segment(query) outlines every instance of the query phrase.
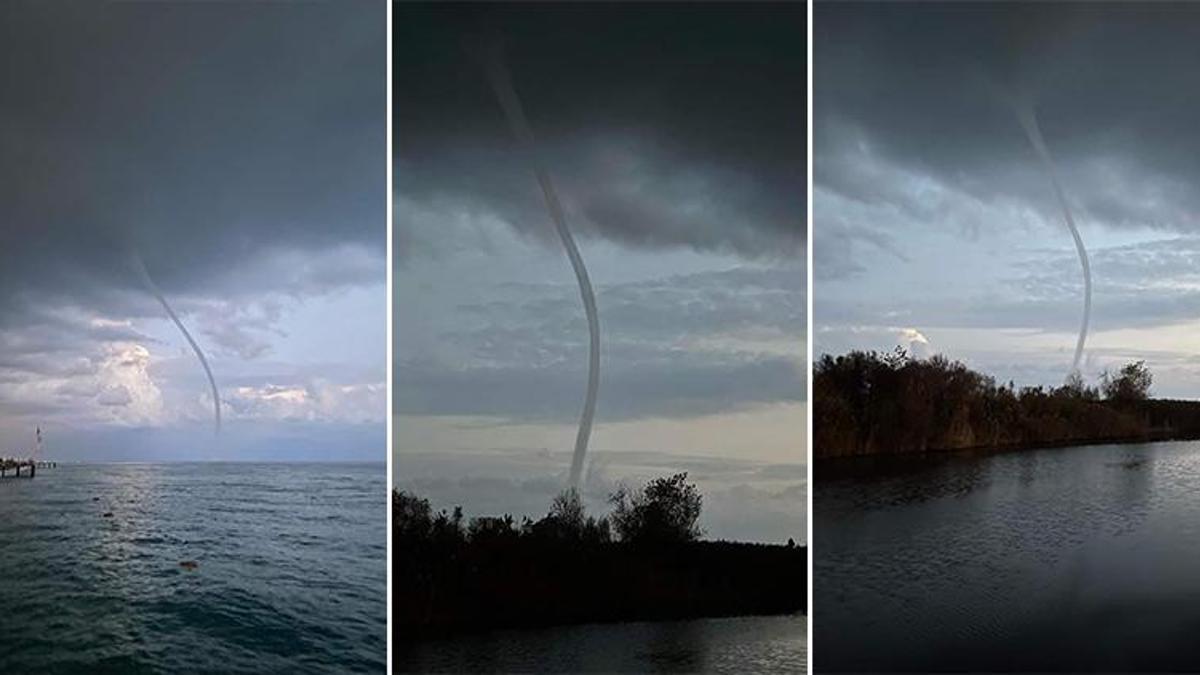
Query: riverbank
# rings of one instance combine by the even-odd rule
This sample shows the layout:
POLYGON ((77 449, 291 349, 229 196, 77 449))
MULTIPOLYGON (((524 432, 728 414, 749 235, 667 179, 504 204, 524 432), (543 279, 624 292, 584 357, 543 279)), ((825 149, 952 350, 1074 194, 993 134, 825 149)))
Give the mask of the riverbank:
POLYGON ((911 359, 902 353, 883 355, 872 352, 854 352, 837 358, 823 356, 814 369, 813 455, 820 463, 835 458, 975 451, 990 452, 1119 443, 1200 439, 1200 401, 1148 398, 1150 375, 1141 363, 1127 365, 1115 375, 1106 374, 1099 387, 1088 387, 1079 379, 1058 388, 999 386, 993 378, 941 357, 925 360, 911 359))
POLYGON ((592 544, 568 543, 537 544, 515 541, 420 556, 397 555, 399 566, 393 578, 393 633, 397 640, 507 628, 523 628, 573 624, 804 613, 807 605, 807 554, 806 547, 728 542, 689 542, 663 546, 645 546, 616 542, 592 544))
POLYGON ((613 511, 601 517, 586 514, 580 494, 568 488, 553 499, 549 513, 536 521, 526 517, 519 523, 511 516, 464 519, 462 509, 435 511, 427 500, 399 490, 393 491, 392 615, 393 635, 397 641, 500 629, 600 623, 802 613, 807 607, 807 552, 804 546, 703 540, 699 522, 703 497, 684 473, 652 480, 642 488, 621 487, 608 498, 613 511))
POLYGON ((815 456, 822 460, 815 463, 815 478, 834 474, 841 475, 843 470, 869 460, 904 462, 908 458, 918 461, 939 457, 974 456, 1044 450, 1077 448, 1100 445, 1132 445, 1150 443, 1200 441, 1200 430, 1162 430, 1153 430, 1143 434, 1121 437, 1099 437, 1056 441, 1048 441, 1002 445, 986 445, 946 448, 933 448, 917 452, 884 452, 838 455, 823 455, 814 450, 815 456))

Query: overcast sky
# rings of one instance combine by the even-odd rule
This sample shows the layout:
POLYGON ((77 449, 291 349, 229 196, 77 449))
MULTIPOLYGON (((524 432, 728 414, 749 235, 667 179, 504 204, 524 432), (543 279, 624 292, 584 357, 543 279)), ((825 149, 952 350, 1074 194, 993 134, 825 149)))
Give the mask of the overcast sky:
POLYGON ((907 4, 817 4, 814 16, 814 351, 839 353, 851 348, 890 349, 899 344, 923 354, 942 353, 1019 384, 1060 385, 1069 371, 1082 312, 1083 284, 1079 261, 1053 191, 1007 100, 1020 96, 1033 104, 1091 259, 1094 283, 1092 323, 1082 373, 1092 381, 1105 369, 1133 359, 1145 359, 1154 373, 1157 395, 1193 398, 1200 394, 1200 138, 1194 127, 1200 116, 1200 6, 1181 4, 1060 3, 1055 5, 907 4))
POLYGON ((514 142, 481 68, 468 54, 483 36, 500 36, 514 80, 596 288, 601 331, 601 376, 586 495, 595 504, 619 480, 637 481, 690 469, 708 498, 709 528, 716 537, 779 539, 803 534, 805 294, 805 7, 799 4, 429 6, 401 4, 394 7, 395 254, 395 443, 397 480, 445 505, 463 504, 468 513, 544 513, 552 495, 564 486, 586 381, 587 329, 576 281, 544 207, 531 167, 514 142))
POLYGON ((386 7, 380 3, 9 3, 0 4, 0 264, 0 454, 23 454, 40 424, 51 456, 61 459, 384 459, 386 400, 386 7), (226 431, 213 439, 212 398, 199 363, 129 261, 137 253, 210 359, 221 394, 226 431))

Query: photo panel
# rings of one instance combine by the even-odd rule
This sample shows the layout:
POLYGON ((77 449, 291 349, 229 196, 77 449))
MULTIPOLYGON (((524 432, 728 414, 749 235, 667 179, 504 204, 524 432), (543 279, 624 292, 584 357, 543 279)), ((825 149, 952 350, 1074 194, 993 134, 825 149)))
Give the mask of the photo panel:
POLYGON ((807 656, 806 136, 807 6, 799 3, 527 3, 485 4, 400 3, 393 6, 393 416, 392 631, 394 667, 402 671, 650 672, 668 661, 685 671, 805 671, 807 656))

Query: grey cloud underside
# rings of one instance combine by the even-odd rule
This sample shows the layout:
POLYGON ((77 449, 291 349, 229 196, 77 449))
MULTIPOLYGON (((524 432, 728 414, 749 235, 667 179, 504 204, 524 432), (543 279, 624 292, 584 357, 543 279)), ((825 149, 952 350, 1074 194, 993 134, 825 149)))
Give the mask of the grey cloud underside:
MULTIPOLYGON (((969 294, 955 299, 937 298, 928 299, 919 294, 898 302, 876 302, 867 297, 851 304, 819 295, 813 299, 818 334, 824 327, 878 325, 885 316, 889 325, 909 325, 915 321, 925 330, 935 327, 962 327, 1071 332, 1078 329, 1078 300, 1081 289, 1077 259, 1072 251, 1064 250, 1033 250, 1014 266, 1010 277, 998 280, 994 290, 981 294, 969 294)), ((1178 237, 1121 246, 1093 248, 1090 259, 1095 277, 1093 329, 1101 331, 1123 328, 1149 328, 1196 320, 1200 315, 1200 237, 1178 237)))
MULTIPOLYGON (((609 239, 631 247, 653 249, 680 247, 759 258, 792 259, 804 255, 804 198, 800 189, 773 190, 743 172, 719 164, 692 162, 661 147, 655 139, 623 134, 616 137, 605 131, 582 131, 576 138, 553 140, 545 152, 560 188, 568 214, 583 236, 609 239)), ((396 169, 397 193, 422 209, 464 212, 497 217, 534 239, 546 239, 547 218, 537 193, 522 170, 520 155, 497 157, 490 152, 454 150, 428 157, 403 159, 396 169)), ((396 210, 396 231, 408 233, 416 228, 412 211, 396 210)), ((397 248, 402 257, 427 254, 428 250, 402 234, 408 245, 397 248)))
MULTIPOLYGON (((608 422, 657 417, 690 417, 745 409, 757 404, 803 400, 804 374, 795 361, 782 358, 747 359, 744 363, 714 363, 714 358, 681 358, 641 364, 637 367, 612 367, 603 374, 597 415, 608 422)), ((404 384, 394 394, 397 411, 402 414, 494 416, 522 422, 573 422, 578 412, 577 394, 586 372, 561 368, 508 368, 474 367, 456 371, 423 369, 420 365, 402 363, 397 366, 396 379, 404 384)))
MULTIPOLYGON (((600 287, 598 298, 608 326, 605 347, 607 359, 626 362, 676 348, 681 341, 738 334, 796 341, 797 346, 806 332, 805 274, 802 265, 782 268, 736 268, 724 271, 672 276, 657 280, 600 287)), ((494 298, 457 307, 466 320, 462 329, 442 335, 443 340, 462 344, 474 357, 490 363, 515 363, 541 365, 578 361, 585 345, 580 332, 585 327, 568 288, 549 284, 521 284, 499 289, 517 295, 522 299, 494 298)))
MULTIPOLYGON (((822 3, 815 8, 814 79, 814 184, 856 202, 882 198, 892 186, 871 185, 871 174, 852 170, 862 162, 849 161, 867 147, 877 157, 988 204, 1015 197, 1033 206, 1048 221, 1054 214, 1053 196, 1036 185, 1029 151, 1011 114, 996 94, 997 89, 1021 92, 1034 100, 1044 135, 1052 145, 1072 203, 1079 206, 1084 220, 1115 227, 1145 226, 1181 232, 1200 230, 1200 136, 1192 131, 1200 112, 1200 88, 1194 87, 1194 74, 1200 61, 1200 6, 1180 4, 945 5, 941 4, 874 5, 857 3, 822 3)), ((826 214, 818 213, 818 232, 826 214)))
MULTIPOLYGON (((779 268, 738 268, 598 288, 598 305, 607 325, 603 356, 606 366, 601 383, 597 416, 606 421, 654 417, 688 417, 748 408, 758 404, 798 401, 804 398, 803 356, 806 312, 802 266, 779 268), (756 340, 786 346, 786 354, 758 349, 756 340)), ((586 330, 571 287, 564 284, 522 284, 500 289, 476 302, 458 307, 464 327, 438 336, 443 346, 453 347, 459 358, 418 362, 398 355, 395 377, 395 412, 406 414, 498 416, 516 421, 569 422, 577 412, 577 392, 585 380, 586 330)))
MULTIPOLYGON (((802 5, 651 7, 592 6, 516 8, 400 6, 396 8, 395 90, 405 94, 395 111, 397 196, 424 209, 458 209, 493 215, 533 237, 547 228, 535 186, 529 184, 526 159, 517 156, 486 88, 459 47, 464 36, 482 30, 503 36, 512 71, 521 73, 521 91, 573 224, 581 234, 648 248, 688 247, 760 257, 798 257, 804 252, 804 14, 802 5)), ((398 207, 396 221, 399 256, 424 255, 420 242, 409 239, 411 214, 398 207)))
POLYGON ((0 59, 17 66, 0 72, 0 303, 6 308, 51 302, 122 309, 132 304, 148 315, 154 305, 127 293, 141 288, 124 254, 130 246, 163 265, 156 280, 172 298, 207 293, 233 293, 230 276, 253 277, 244 268, 277 254, 313 255, 339 246, 377 251, 372 279, 383 277, 384 172, 380 169, 385 141, 385 27, 379 3, 280 4, 6 3, 0 11, 0 59))

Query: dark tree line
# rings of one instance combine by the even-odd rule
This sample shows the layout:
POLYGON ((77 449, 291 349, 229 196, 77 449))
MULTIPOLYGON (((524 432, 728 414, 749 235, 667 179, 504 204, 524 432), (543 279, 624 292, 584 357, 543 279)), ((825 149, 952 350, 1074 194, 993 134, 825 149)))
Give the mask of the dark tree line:
POLYGON ((393 492, 393 520, 394 542, 414 549, 428 547, 449 548, 474 544, 486 545, 523 540, 547 544, 562 543, 577 546, 596 546, 618 541, 647 545, 684 543, 698 539, 704 533, 698 524, 702 505, 702 497, 694 484, 688 483, 686 471, 666 478, 655 479, 638 491, 622 486, 608 499, 615 509, 610 516, 598 518, 586 515, 582 499, 574 489, 565 490, 553 499, 549 513, 536 521, 525 516, 519 525, 510 514, 500 517, 476 517, 465 523, 460 506, 451 513, 444 511, 435 513, 427 500, 398 490, 393 492))
POLYGON ((402 641, 434 634, 493 628, 583 622, 802 611, 806 596, 804 549, 799 547, 700 541, 701 494, 683 473, 654 480, 637 490, 622 488, 610 496, 611 514, 599 518, 588 515, 578 494, 570 489, 556 496, 544 518, 515 520, 512 516, 464 518, 461 509, 435 511, 427 500, 399 490, 393 491, 393 625, 396 638, 402 641))
POLYGON ((1098 386, 1088 386, 1077 373, 1061 387, 1015 387, 1011 381, 1006 385, 940 355, 927 359, 912 359, 900 347, 891 353, 854 351, 842 356, 823 355, 814 366, 813 392, 814 450, 815 457, 909 453, 976 448, 1026 447, 1146 438, 1168 434, 1183 423, 1179 415, 1158 414, 1162 406, 1149 398, 1153 375, 1140 360, 1103 375, 1098 386))

